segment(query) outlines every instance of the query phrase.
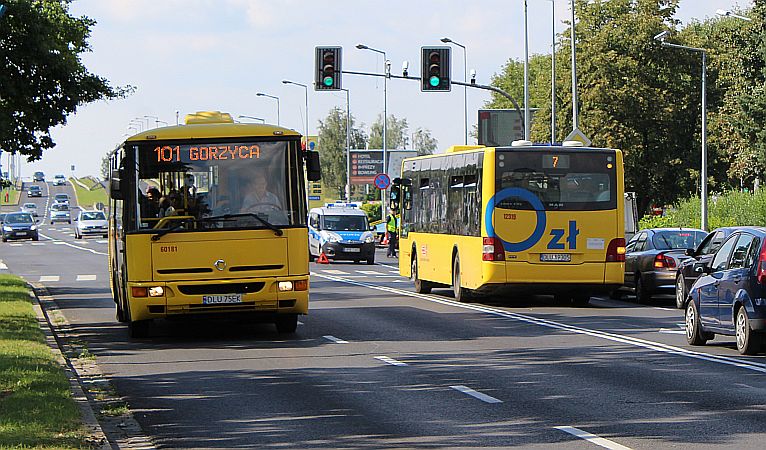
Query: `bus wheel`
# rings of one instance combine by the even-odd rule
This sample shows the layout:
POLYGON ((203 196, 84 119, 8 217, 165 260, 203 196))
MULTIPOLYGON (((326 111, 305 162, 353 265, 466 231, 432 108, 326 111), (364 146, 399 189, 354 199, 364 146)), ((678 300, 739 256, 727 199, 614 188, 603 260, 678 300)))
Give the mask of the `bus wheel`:
POLYGON ((295 314, 288 315, 281 315, 277 316, 275 323, 276 327, 278 333, 294 333, 297 328, 298 316, 295 314))
POLYGON ((152 319, 146 320, 131 321, 129 324, 129 332, 131 338, 141 338, 148 337, 151 328, 152 319))
POLYGON ((427 294, 431 292, 431 287, 430 283, 421 280, 418 276, 418 269, 417 258, 413 256, 412 260, 411 273, 411 278, 414 284, 414 289, 416 293, 427 294))
POLYGON ((470 290, 465 288, 461 286, 460 265, 459 258, 460 257, 456 256, 453 265, 453 289, 455 300, 459 302, 466 302, 470 301, 471 295, 470 290))
POLYGON ((576 307, 583 307, 588 306, 590 299, 590 295, 588 294, 577 294, 572 296, 572 305, 576 307))

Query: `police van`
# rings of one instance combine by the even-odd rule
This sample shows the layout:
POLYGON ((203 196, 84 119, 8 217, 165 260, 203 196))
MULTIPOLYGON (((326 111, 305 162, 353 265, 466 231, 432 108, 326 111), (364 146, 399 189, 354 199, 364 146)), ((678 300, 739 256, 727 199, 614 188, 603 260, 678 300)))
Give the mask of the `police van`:
POLYGON ((309 257, 312 261, 323 253, 327 258, 335 260, 348 260, 356 262, 365 261, 370 265, 374 264, 375 252, 375 235, 370 229, 366 213, 359 208, 357 204, 337 202, 335 203, 327 203, 324 207, 312 208, 309 214, 309 257))

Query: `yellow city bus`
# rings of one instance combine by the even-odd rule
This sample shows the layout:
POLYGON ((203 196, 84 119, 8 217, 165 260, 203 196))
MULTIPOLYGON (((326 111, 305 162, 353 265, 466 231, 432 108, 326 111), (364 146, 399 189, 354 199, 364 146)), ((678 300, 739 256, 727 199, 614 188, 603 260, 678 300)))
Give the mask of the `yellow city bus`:
POLYGON ((624 238, 623 165, 622 153, 618 150, 581 147, 567 141, 567 146, 534 146, 527 141, 517 141, 511 147, 453 146, 443 154, 404 159, 400 178, 393 181, 392 207, 401 209, 399 274, 412 278, 417 293, 429 293, 433 287, 452 287, 457 300, 466 301, 475 296, 513 294, 552 294, 578 305, 587 305, 592 294, 611 292, 623 283, 625 242, 624 238))
POLYGON ((306 180, 319 180, 318 153, 301 149, 301 135, 292 130, 270 125, 235 123, 229 114, 217 112, 201 112, 186 116, 186 124, 149 130, 130 137, 118 146, 110 156, 109 245, 109 267, 118 321, 128 322, 131 337, 147 336, 153 319, 163 318, 252 315, 254 319, 273 321, 279 332, 292 333, 296 328, 298 315, 308 313, 308 271, 306 180))

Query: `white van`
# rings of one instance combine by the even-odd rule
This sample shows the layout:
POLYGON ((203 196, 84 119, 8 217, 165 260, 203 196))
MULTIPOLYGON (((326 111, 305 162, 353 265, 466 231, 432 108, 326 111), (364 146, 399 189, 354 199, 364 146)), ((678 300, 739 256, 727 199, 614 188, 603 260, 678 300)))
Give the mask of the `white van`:
POLYGON ((311 209, 309 215, 309 257, 312 261, 323 253, 327 258, 335 260, 349 260, 357 263, 363 260, 370 265, 374 264, 375 252, 375 235, 370 229, 366 213, 360 209, 357 204, 336 202, 338 203, 329 203, 322 207, 311 209))

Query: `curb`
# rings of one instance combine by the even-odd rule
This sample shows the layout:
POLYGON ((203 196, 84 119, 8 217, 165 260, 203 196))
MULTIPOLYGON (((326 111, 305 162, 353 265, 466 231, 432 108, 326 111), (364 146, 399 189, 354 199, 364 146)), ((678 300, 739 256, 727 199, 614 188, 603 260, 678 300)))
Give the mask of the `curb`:
POLYGON ((84 425, 91 433, 93 447, 100 450, 117 449, 129 449, 152 450, 156 448, 150 439, 145 435, 129 409, 124 413, 110 417, 102 412, 111 406, 126 407, 125 401, 114 392, 109 381, 99 369, 94 356, 90 354, 85 346, 78 346, 74 339, 66 339, 70 325, 63 314, 59 311, 54 299, 43 284, 26 282, 32 289, 30 295, 34 300, 34 306, 41 328, 45 334, 46 340, 68 377, 72 394, 80 409, 84 425), (102 413, 97 416, 94 407, 98 408, 102 413), (79 354, 84 356, 71 356, 79 354))

